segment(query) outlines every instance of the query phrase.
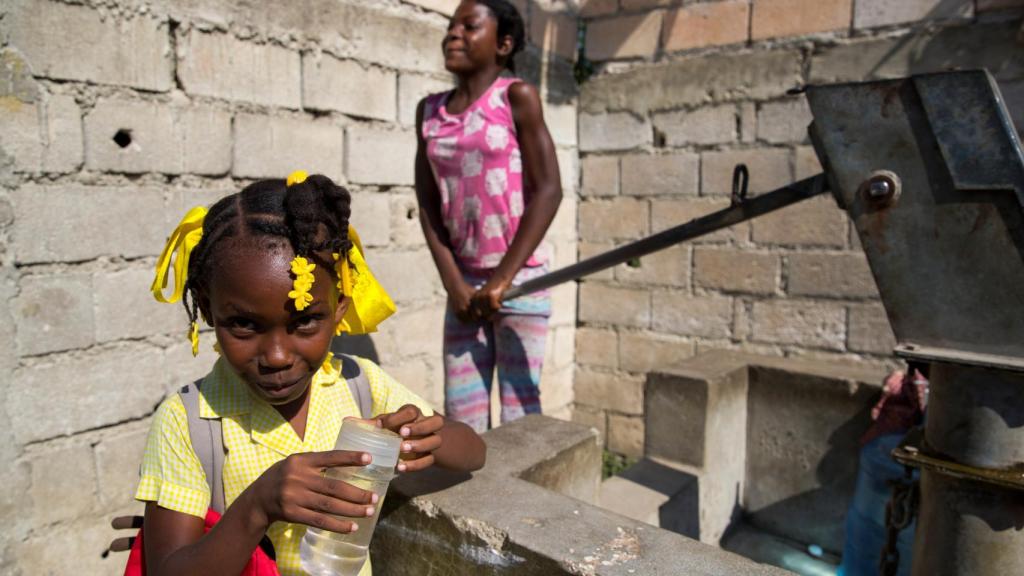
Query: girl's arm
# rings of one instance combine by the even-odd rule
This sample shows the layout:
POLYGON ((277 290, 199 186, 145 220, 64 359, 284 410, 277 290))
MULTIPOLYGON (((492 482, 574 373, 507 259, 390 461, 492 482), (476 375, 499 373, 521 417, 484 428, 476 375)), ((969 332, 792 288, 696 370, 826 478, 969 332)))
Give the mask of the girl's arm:
POLYGON ((198 517, 164 508, 153 502, 147 502, 144 523, 144 542, 147 574, 154 576, 187 574, 194 575, 238 574, 242 571, 270 524, 276 521, 299 523, 342 533, 350 532, 353 523, 333 516, 371 516, 377 499, 372 493, 321 475, 321 470, 328 467, 366 465, 370 456, 361 452, 332 451, 289 456, 268 469, 234 501, 221 518, 207 534, 203 534, 204 521, 198 517))
POLYGON ((509 86, 508 97, 512 110, 523 161, 524 191, 529 190, 530 194, 517 232, 508 250, 489 280, 473 297, 474 304, 486 315, 496 312, 501 306, 501 297, 511 284, 514 277, 526 262, 542 240, 556 213, 562 197, 559 171, 554 144, 544 121, 540 98, 535 87, 525 82, 519 82, 509 86))
POLYGON ((444 287, 448 294, 455 313, 461 318, 466 319, 470 317, 470 300, 474 289, 464 280, 455 260, 448 235, 441 218, 440 194, 426 154, 426 144, 422 129, 425 98, 418 105, 416 114, 417 150, 415 165, 415 187, 419 210, 419 219, 427 245, 431 253, 444 287))

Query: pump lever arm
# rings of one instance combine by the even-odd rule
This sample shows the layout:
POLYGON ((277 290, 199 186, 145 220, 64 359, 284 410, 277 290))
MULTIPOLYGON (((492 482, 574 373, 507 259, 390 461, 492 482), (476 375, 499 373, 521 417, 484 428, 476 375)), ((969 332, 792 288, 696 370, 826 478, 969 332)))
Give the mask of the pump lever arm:
POLYGON ((829 191, 825 174, 819 174, 776 190, 735 203, 729 207, 695 219, 683 224, 568 266, 510 288, 503 294, 503 301, 548 288, 572 280, 577 280, 583 277, 692 239, 783 208, 829 191))

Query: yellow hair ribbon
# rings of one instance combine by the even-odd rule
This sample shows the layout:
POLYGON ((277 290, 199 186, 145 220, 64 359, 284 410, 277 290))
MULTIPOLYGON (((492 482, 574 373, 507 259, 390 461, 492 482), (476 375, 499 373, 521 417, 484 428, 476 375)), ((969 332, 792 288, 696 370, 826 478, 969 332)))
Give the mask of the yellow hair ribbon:
POLYGON ((206 207, 198 206, 189 210, 168 239, 155 268, 155 277, 150 289, 157 301, 164 303, 174 303, 181 299, 187 277, 189 256, 191 252, 201 239, 203 222, 207 213, 206 207), (167 276, 171 268, 171 254, 175 255, 173 266, 175 277, 174 289, 169 297, 165 297, 163 292, 167 285, 167 276))
POLYGON ((350 297, 349 307, 337 329, 338 333, 363 334, 375 332, 381 322, 396 312, 396 307, 387 293, 374 276, 364 258, 362 245, 358 235, 353 227, 349 226, 348 234, 353 244, 347 258, 340 256, 337 263, 342 295, 350 297), (350 262, 353 270, 349 270, 350 262))
POLYGON ((298 170, 293 172, 287 177, 286 182, 286 187, 289 187, 295 184, 299 184, 304 182, 308 177, 308 173, 302 170, 298 170))

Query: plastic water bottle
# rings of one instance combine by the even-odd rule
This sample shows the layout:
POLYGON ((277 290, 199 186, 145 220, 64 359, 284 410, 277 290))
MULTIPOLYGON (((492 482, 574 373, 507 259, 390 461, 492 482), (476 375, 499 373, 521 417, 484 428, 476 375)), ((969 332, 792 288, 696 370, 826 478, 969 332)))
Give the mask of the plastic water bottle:
POLYGON ((374 492, 380 496, 372 517, 344 518, 355 522, 359 529, 349 534, 340 534, 308 526, 300 545, 300 559, 302 569, 311 576, 356 576, 367 559, 369 545, 389 483, 393 477, 398 458, 402 438, 393 432, 356 419, 346 419, 343 424, 334 449, 367 452, 372 456, 371 464, 361 467, 338 467, 329 469, 325 476, 346 482, 358 488, 374 492))

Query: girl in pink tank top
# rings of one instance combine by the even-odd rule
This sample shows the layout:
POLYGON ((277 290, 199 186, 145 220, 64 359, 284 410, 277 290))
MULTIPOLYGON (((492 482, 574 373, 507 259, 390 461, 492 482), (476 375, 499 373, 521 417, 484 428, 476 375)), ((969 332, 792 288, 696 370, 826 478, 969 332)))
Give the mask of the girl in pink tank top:
POLYGON ((501 388, 503 422, 540 409, 538 384, 551 303, 547 293, 531 295, 502 303, 502 294, 510 287, 546 272, 546 259, 536 251, 558 208, 561 192, 555 149, 544 121, 538 90, 517 78, 501 74, 514 68, 513 57, 524 45, 523 18, 507 0, 464 0, 456 9, 442 44, 446 68, 458 78, 455 90, 426 97, 417 110, 418 150, 416 164, 416 186, 422 229, 449 298, 445 325, 446 415, 467 422, 482 432, 489 427, 489 392, 496 369, 501 388))

